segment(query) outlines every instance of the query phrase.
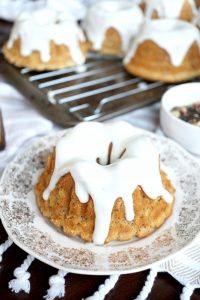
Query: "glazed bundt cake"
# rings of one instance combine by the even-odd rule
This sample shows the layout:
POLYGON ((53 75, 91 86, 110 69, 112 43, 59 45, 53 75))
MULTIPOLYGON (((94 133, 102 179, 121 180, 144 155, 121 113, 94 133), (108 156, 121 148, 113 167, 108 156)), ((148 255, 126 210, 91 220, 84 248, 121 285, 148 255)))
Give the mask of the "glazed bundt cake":
POLYGON ((113 0, 103 1, 97 2, 91 6, 88 10, 85 18, 83 22, 83 27, 93 50, 98 51, 102 53, 109 54, 122 54, 128 49, 130 41, 137 33, 143 21, 144 17, 142 11, 139 6, 135 5, 129 1, 125 1, 121 0, 117 1, 113 0))
POLYGON ((86 58, 86 54, 88 50, 88 44, 82 31, 78 24, 63 13, 46 8, 42 8, 34 11, 35 12, 23 12, 16 21, 10 35, 9 39, 3 48, 3 52, 6 59, 11 63, 19 67, 27 67, 36 70, 51 70, 64 68, 83 64, 86 58))
POLYGON ((145 23, 142 29, 138 35, 134 40, 124 60, 124 65, 127 71, 132 74, 143 78, 152 81, 177 82, 188 80, 196 76, 200 75, 200 37, 198 29, 194 25, 184 21, 167 19, 163 19, 161 20, 153 20, 145 23))
POLYGON ((148 236, 154 229, 162 225, 172 212, 174 200, 174 189, 166 175, 159 167, 159 156, 152 143, 150 138, 137 134, 132 126, 124 122, 117 122, 105 124, 91 122, 89 123, 81 123, 70 130, 58 141, 53 152, 49 155, 46 167, 35 188, 37 202, 42 214, 49 219, 56 226, 61 228, 69 236, 79 236, 85 241, 103 244, 115 240, 128 240, 135 236, 140 237, 148 236))

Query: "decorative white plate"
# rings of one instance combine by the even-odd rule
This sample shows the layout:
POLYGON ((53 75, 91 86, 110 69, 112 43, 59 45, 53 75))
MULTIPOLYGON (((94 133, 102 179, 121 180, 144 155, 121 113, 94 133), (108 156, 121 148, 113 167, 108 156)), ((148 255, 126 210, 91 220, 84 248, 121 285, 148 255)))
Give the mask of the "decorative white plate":
POLYGON ((172 216, 165 223, 149 237, 140 240, 134 239, 128 242, 117 242, 102 246, 96 246, 90 243, 85 243, 78 239, 70 238, 66 236, 52 225, 49 221, 40 214, 36 204, 34 192, 34 186, 37 181, 38 176, 43 170, 47 156, 58 138, 63 132, 39 140, 23 153, 20 153, 6 169, 2 177, 0 184, 0 211, 3 224, 11 239, 20 247, 27 252, 44 262, 57 268, 76 273, 89 274, 103 274, 128 273, 135 272, 146 269, 175 253, 184 247, 190 244, 200 230, 200 182, 199 178, 200 170, 200 165, 185 151, 179 146, 168 139, 159 137, 146 132, 151 138, 155 144, 161 156, 161 168, 167 171, 168 175, 176 189, 176 199, 172 216))

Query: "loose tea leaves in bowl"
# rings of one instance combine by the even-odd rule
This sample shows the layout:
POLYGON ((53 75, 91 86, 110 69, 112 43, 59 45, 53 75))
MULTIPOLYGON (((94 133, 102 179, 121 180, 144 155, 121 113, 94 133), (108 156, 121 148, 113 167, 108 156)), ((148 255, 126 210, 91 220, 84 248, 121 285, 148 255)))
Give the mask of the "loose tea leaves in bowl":
POLYGON ((175 107, 171 109, 171 113, 176 117, 180 119, 193 125, 199 126, 200 128, 200 101, 192 104, 178 107, 175 107))

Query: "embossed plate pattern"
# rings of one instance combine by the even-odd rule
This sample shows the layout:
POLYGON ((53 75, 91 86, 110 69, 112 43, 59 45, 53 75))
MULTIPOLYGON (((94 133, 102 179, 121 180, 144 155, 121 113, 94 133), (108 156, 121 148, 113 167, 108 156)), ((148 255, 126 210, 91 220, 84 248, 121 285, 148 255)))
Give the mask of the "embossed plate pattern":
POLYGON ((200 183, 199 179, 200 169, 200 165, 184 150, 179 146, 168 139, 159 137, 149 133, 145 132, 145 134, 149 135, 158 149, 161 159, 161 168, 167 172, 176 189, 176 199, 172 216, 157 230, 148 237, 140 240, 134 239, 128 242, 117 242, 102 246, 96 246, 90 243, 85 243, 80 240, 67 237, 40 214, 36 204, 33 189, 39 175, 43 170, 47 156, 58 138, 63 135, 63 131, 50 136, 40 139, 23 153, 20 153, 6 169, 2 177, 0 184, 0 211, 3 224, 11 239, 20 247, 40 260, 57 268, 76 273, 89 274, 104 274, 127 273, 136 272, 148 268, 162 260, 167 258, 191 243, 192 241, 200 231, 200 183))

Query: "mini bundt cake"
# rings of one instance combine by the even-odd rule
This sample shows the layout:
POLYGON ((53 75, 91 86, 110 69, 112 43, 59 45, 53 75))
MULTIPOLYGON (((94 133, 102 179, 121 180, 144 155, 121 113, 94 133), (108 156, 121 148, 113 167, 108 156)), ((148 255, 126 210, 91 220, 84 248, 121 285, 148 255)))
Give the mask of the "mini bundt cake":
POLYGON ((82 31, 78 24, 63 13, 46 8, 42 8, 34 11, 35 12, 23 12, 16 21, 10 35, 9 39, 3 48, 3 52, 6 59, 11 63, 19 67, 27 67, 36 70, 51 70, 64 68, 82 64, 85 62, 86 56, 88 49, 88 44, 82 31))
POLYGON ((146 79, 151 81, 178 82, 188 80, 196 76, 200 75, 200 38, 198 29, 194 25, 184 21, 167 19, 160 20, 153 20, 145 23, 140 33, 134 40, 124 60, 124 65, 127 71, 132 74, 146 79))
POLYGON ((194 0, 143 0, 142 5, 144 11, 146 16, 150 18, 156 19, 159 18, 166 18, 181 19, 186 21, 190 21, 193 19, 197 12, 195 2, 194 0))
POLYGON ((127 50, 131 39, 135 36, 139 29, 143 21, 144 17, 142 11, 139 6, 135 5, 129 1, 118 0, 120 1, 108 0, 110 1, 103 1, 97 2, 91 6, 88 10, 85 18, 83 22, 83 29, 84 29, 88 39, 90 41, 92 49, 95 51, 100 51, 101 53, 117 55, 122 54, 127 50))
POLYGON ((80 236, 83 240, 97 244, 103 244, 115 240, 128 240, 135 236, 140 237, 148 236, 154 229, 160 227, 172 213, 174 198, 174 188, 164 172, 160 171, 159 164, 159 156, 152 143, 150 138, 139 134, 130 124, 123 122, 117 122, 105 124, 92 122, 88 123, 81 123, 70 130, 58 141, 53 152, 49 155, 46 167, 35 187, 36 196, 38 205, 43 215, 50 219, 52 223, 61 228, 69 236, 80 236))

